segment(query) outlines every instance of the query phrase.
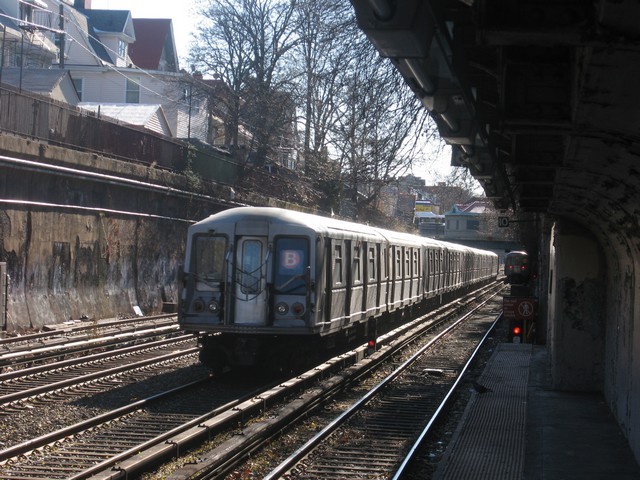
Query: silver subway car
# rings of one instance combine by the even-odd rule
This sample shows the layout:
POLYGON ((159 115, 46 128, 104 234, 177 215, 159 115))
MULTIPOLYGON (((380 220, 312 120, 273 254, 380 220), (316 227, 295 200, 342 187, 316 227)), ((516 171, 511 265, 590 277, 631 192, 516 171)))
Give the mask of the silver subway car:
POLYGON ((324 350, 370 337, 403 319, 406 311, 438 303, 445 297, 457 295, 475 285, 495 278, 497 271, 497 257, 494 253, 335 219, 269 207, 240 207, 221 212, 193 225, 188 232, 179 311, 179 322, 184 329, 201 333, 201 360, 215 370, 238 366, 267 366, 280 369, 311 361, 324 350))

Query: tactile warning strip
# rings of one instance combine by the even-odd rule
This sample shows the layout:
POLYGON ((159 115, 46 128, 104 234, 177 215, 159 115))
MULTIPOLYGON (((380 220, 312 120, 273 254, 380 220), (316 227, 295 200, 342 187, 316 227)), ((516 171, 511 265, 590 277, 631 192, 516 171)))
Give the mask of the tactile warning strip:
POLYGON ((500 344, 490 359, 479 381, 481 385, 490 389, 483 393, 473 392, 462 420, 438 468, 434 478, 438 480, 482 480, 517 480, 522 478, 524 462, 527 388, 532 351, 531 344, 500 344))

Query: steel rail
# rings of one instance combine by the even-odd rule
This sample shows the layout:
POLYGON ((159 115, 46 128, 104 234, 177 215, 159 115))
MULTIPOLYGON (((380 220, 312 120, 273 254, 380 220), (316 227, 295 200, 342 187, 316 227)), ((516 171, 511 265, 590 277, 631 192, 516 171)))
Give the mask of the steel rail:
POLYGON ((129 341, 132 339, 158 335, 179 331, 179 326, 175 324, 141 330, 117 333, 95 338, 71 338, 70 341, 47 346, 42 346, 26 351, 19 351, 0 355, 0 360, 5 367, 23 363, 46 360, 52 357, 58 357, 62 355, 80 352, 85 350, 112 345, 115 343, 129 341))
MULTIPOLYGON (((167 438, 168 433, 164 433, 152 441, 148 441, 143 445, 149 445, 148 450, 142 450, 140 445, 131 448, 126 452, 119 453, 110 460, 100 462, 103 469, 112 466, 113 470, 106 472, 98 472, 100 467, 94 466, 90 467, 91 474, 98 478, 129 478, 147 467, 150 461, 157 461, 177 454, 189 445, 193 445, 196 438, 207 438, 214 432, 218 432, 226 425, 236 425, 239 420, 243 424, 253 415, 265 411, 268 402, 273 405, 291 393, 290 388, 302 388, 318 381, 345 364, 350 365, 362 359, 364 348, 360 347, 359 351, 351 351, 310 371, 275 386, 244 402, 234 406, 232 411, 220 416, 214 416, 205 421, 200 417, 189 422, 196 424, 184 432, 182 426, 171 429, 175 435, 167 438)), ((387 334, 386 338, 381 339, 381 344, 390 343, 390 348, 384 349, 384 355, 395 350, 397 345, 403 344, 403 339, 398 337, 408 336, 408 330, 424 330, 431 327, 418 324, 414 321, 387 334)), ((342 384, 334 378, 327 381, 332 384, 335 392, 362 375, 362 366, 356 367, 355 375, 350 378, 345 374, 341 375, 342 384)), ((299 417, 308 413, 309 409, 322 401, 313 390, 308 396, 312 398, 296 412, 291 414, 295 417, 299 417)), ((247 442, 248 448, 252 450, 258 447, 261 441, 248 428, 242 440, 247 442)), ((443 308, 431 313, 430 317, 437 317, 430 325, 434 324, 445 316, 443 308)), ((86 478, 87 470, 83 473, 77 473, 77 478, 86 478)), ((374 361, 370 358, 367 362, 360 362, 369 365, 374 361)), ((235 452, 228 452, 230 457, 235 452)), ((455 302, 460 305, 460 299, 455 302)), ((268 438, 274 432, 269 432, 268 438)), ((426 318, 422 317, 422 323, 426 318)))
POLYGON ((154 341, 129 347, 78 357, 52 363, 43 364, 31 367, 0 373, 0 385, 8 380, 30 376, 46 372, 51 372, 75 366, 126 355, 147 349, 151 350, 157 348, 174 343, 196 338, 195 334, 187 334, 167 339, 154 341))
POLYGON ((58 328, 54 327, 53 329, 46 331, 13 337, 0 338, 0 347, 5 347, 12 344, 18 343, 22 343, 54 336, 67 335, 71 333, 110 327, 130 324, 134 325, 148 322, 152 323, 158 320, 162 320, 166 319, 175 318, 176 314, 163 314, 151 316, 131 318, 127 319, 116 319, 100 320, 96 322, 85 321, 80 324, 65 326, 58 328))
MULTIPOLYGON (((341 414, 299 448, 267 475, 262 480, 273 480, 281 477, 333 433, 350 418, 358 412, 392 382, 412 365, 430 348, 466 320, 490 300, 486 300, 446 328, 429 341, 395 370, 341 414)), ((457 385, 462 375, 463 372, 458 375, 457 385)), ((495 326, 496 318, 489 331, 495 326)), ((474 355, 478 351, 479 345, 474 351, 474 355)), ((442 405, 438 409, 439 413, 442 409, 442 405)), ((471 365, 469 361, 464 366, 471 365)), ((447 399, 451 396, 449 392, 447 399)), ((486 338, 487 332, 482 341, 486 338)), ((496 292, 492 297, 498 294, 496 292)))
POLYGON ((454 394, 463 378, 465 373, 469 370, 478 353, 491 332, 495 329, 496 324, 501 320, 503 311, 496 318, 491 326, 487 331, 461 370, 459 374, 449 390, 431 418, 407 453, 403 461, 394 474, 392 480, 400 480, 405 474, 406 470, 410 464, 419 448, 423 443, 433 427, 436 421, 438 420, 454 394))
POLYGON ((156 401, 181 392, 210 380, 209 376, 189 383, 132 403, 89 419, 22 443, 10 447, 0 451, 0 466, 8 460, 17 456, 25 454, 43 446, 53 443, 62 439, 116 419, 130 413, 148 406, 156 401))
POLYGON ((76 387, 101 379, 106 379, 122 373, 131 371, 143 368, 153 364, 166 362, 177 358, 194 354, 201 350, 197 347, 192 347, 182 351, 176 352, 145 360, 83 375, 78 377, 71 378, 21 391, 0 396, 0 407, 18 401, 36 397, 45 393, 52 394, 68 388, 72 386, 76 387))
MULTIPOLYGON (((388 344, 388 348, 384 348, 362 361, 363 356, 358 358, 357 350, 363 353, 366 349, 366 344, 342 355, 345 356, 355 356, 357 362, 316 387, 313 391, 300 396, 286 406, 285 413, 256 424, 244 431, 240 440, 230 440, 234 445, 223 444, 218 447, 197 465, 193 465, 185 469, 189 470, 184 476, 193 479, 219 478, 257 449, 286 426, 308 415, 310 411, 326 402, 347 386, 374 369, 424 332, 441 324, 452 312, 455 303, 458 309, 470 302, 462 302, 458 300, 427 315, 423 316, 388 333, 381 338, 380 344, 388 344), (426 316, 433 320, 425 325, 426 316)), ((108 475, 96 477, 96 480, 127 478, 141 471, 140 467, 132 467, 128 465, 121 465, 119 474, 108 475)), ((487 292, 484 288, 474 291, 472 299, 487 292)))

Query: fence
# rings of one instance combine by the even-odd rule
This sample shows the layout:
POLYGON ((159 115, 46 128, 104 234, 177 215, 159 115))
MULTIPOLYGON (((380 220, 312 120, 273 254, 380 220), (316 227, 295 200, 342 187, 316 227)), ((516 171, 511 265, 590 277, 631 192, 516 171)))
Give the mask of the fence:
MULTIPOLYGON (((151 165, 179 172, 183 172, 186 166, 188 145, 184 142, 159 135, 144 129, 109 121, 99 118, 94 114, 61 102, 25 92, 21 92, 10 86, 3 84, 0 88, 0 131, 8 132, 18 135, 25 136, 73 149, 98 153, 129 161, 151 165)), ((241 171, 241 166, 228 155, 212 149, 206 151, 198 149, 196 155, 197 160, 192 167, 206 179, 232 184, 236 183, 241 171)))

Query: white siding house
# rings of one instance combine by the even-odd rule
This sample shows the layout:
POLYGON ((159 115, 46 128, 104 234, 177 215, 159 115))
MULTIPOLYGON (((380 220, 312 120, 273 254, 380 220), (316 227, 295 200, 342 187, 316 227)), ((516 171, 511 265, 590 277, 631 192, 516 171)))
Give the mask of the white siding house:
POLYGON ((112 104, 90 103, 84 102, 77 105, 83 109, 92 112, 98 117, 107 117, 121 122, 146 128, 157 133, 168 136, 173 136, 167 121, 160 105, 132 104, 112 104))
POLYGON ((0 0, 0 49, 3 53, 2 57, 3 63, 0 67, 49 68, 59 52, 55 42, 56 35, 54 30, 56 17, 48 8, 48 4, 40 0, 0 0))
MULTIPOLYGON (((94 104, 127 104, 160 105, 172 136, 179 138, 193 137, 207 142, 209 116, 206 105, 199 105, 192 101, 190 105, 186 87, 189 75, 179 71, 171 19, 147 19, 139 23, 139 33, 129 11, 117 10, 96 10, 72 7, 65 3, 64 8, 66 23, 67 41, 72 43, 66 47, 65 66, 70 72, 82 101, 94 104), (145 69, 139 68, 132 58, 133 44, 140 63, 145 65, 145 69)), ((44 0, 53 8, 58 8, 59 0, 44 0)))
MULTIPOLYGON (((0 0, 0 39, 4 53, 4 64, 0 66, 0 82, 3 68, 55 69, 68 71, 80 102, 104 105, 161 105, 163 119, 155 128, 176 138, 193 138, 212 144, 216 138, 215 128, 224 124, 221 120, 212 118, 207 100, 200 96, 191 94, 190 84, 194 79, 179 68, 171 19, 144 19, 134 20, 129 10, 96 10, 90 8, 90 0, 0 0)), ((124 113, 128 109, 114 108, 113 112, 121 112, 123 116, 120 120, 125 122, 132 118, 124 113)), ((75 98, 74 92, 65 92, 67 98, 75 98)))

